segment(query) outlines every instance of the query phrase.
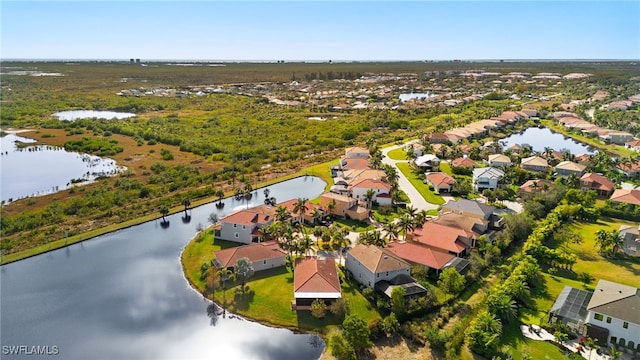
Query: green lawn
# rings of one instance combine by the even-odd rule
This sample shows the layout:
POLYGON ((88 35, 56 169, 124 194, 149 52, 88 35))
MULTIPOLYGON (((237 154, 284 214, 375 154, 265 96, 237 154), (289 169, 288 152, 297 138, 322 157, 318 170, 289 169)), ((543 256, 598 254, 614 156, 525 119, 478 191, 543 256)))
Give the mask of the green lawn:
MULTIPOLYGON (((293 274, 289 269, 282 267, 257 273, 247 284, 249 289, 243 294, 239 284, 229 284, 229 289, 223 292, 219 287, 215 292, 213 300, 220 304, 226 301, 227 310, 263 323, 267 323, 277 326, 290 327, 323 332, 340 324, 342 320, 329 313, 322 319, 317 319, 311 316, 309 311, 292 311, 291 304, 293 297, 293 274)), ((214 241, 210 232, 199 241, 192 240, 185 248, 181 257, 184 271, 188 280, 201 294, 205 287, 205 282, 200 279, 200 267, 203 262, 210 262, 213 256, 213 252, 220 249, 238 245, 237 243, 219 240, 214 241)), ((351 313, 359 315, 368 321, 382 318, 377 310, 371 306, 357 288, 348 282, 341 276, 343 297, 351 304, 351 313)))
POLYGON ((451 167, 449 163, 445 162, 441 162, 439 165, 439 167, 440 171, 452 176, 454 175, 451 169, 451 167))
POLYGON ((576 274, 588 273, 595 279, 594 283, 601 279, 617 282, 636 287, 640 287, 640 263, 627 259, 614 259, 606 258, 598 253, 595 238, 595 233, 599 230, 603 230, 610 231, 618 228, 623 224, 628 225, 637 226, 637 223, 614 219, 602 218, 596 223, 575 222, 570 225, 573 229, 579 232, 582 236, 583 242, 579 244, 568 244, 564 245, 566 249, 578 256, 578 260, 573 269, 576 274))
POLYGON ((407 155, 404 149, 402 148, 398 148, 388 152, 387 156, 391 159, 396 160, 407 160, 407 155))
POLYGON ((408 163, 396 163, 399 170, 408 178, 410 182, 423 197, 427 202, 438 205, 443 205, 445 202, 443 198, 430 190, 428 185, 423 183, 418 177, 414 174, 413 169, 408 163))

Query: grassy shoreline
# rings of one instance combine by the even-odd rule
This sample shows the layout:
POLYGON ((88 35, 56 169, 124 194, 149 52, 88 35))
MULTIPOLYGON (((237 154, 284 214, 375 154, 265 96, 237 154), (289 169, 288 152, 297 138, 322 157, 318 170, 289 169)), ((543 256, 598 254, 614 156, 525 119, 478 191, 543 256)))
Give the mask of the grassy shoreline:
MULTIPOLYGON (((150 214, 145 216, 140 217, 123 222, 92 230, 35 247, 14 253, 7 254, 0 257, 0 265, 4 265, 53 251, 103 235, 155 220, 162 216, 159 214, 150 214)), ((327 183, 325 189, 330 186, 329 170, 330 166, 335 160, 318 164, 304 169, 297 172, 257 184, 257 189, 303 176, 315 176, 320 178, 327 183), (324 171, 325 167, 328 170, 324 171)), ((191 208, 213 203, 219 199, 216 197, 208 197, 193 202, 191 208)), ((184 207, 180 205, 170 208, 169 216, 170 215, 184 211, 184 207)), ((230 193, 224 196, 233 196, 230 193)))

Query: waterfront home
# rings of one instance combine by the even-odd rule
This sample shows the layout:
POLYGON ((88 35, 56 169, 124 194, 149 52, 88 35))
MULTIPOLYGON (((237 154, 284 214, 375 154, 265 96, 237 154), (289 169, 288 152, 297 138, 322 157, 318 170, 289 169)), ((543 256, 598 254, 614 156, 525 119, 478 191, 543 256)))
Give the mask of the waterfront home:
POLYGON ((315 221, 314 216, 315 210, 319 210, 323 217, 326 213, 325 209, 321 206, 308 201, 305 203, 307 210, 302 214, 294 212, 298 199, 292 199, 287 201, 276 204, 285 208, 286 208, 290 215, 292 216, 291 221, 294 223, 298 222, 301 223, 313 224, 315 221))
POLYGON ((585 173, 580 179, 580 188, 582 191, 595 190, 599 196, 603 196, 607 197, 613 192, 615 184, 612 181, 601 175, 596 173, 585 173))
POLYGON ((599 139, 607 143, 611 143, 619 145, 623 145, 627 142, 633 140, 634 138, 633 134, 627 132, 615 131, 611 131, 606 134, 600 135, 599 139))
POLYGON ((388 183, 381 180, 373 179, 362 179, 353 182, 348 188, 351 197, 363 202, 367 203, 367 193, 371 190, 373 190, 373 195, 371 200, 373 204, 382 205, 391 205, 392 202, 390 193, 391 189, 391 185, 388 183))
POLYGON ((445 192, 450 193, 456 181, 453 177, 445 173, 441 172, 429 172, 425 174, 425 183, 433 187, 434 191, 438 193, 445 192))
POLYGON ((440 214, 453 213, 488 221, 490 229, 500 229, 503 225, 503 221, 501 217, 495 214, 496 208, 477 201, 460 198, 457 200, 450 200, 441 207, 440 214))
POLYGON ((410 275, 411 265, 407 262, 390 251, 373 245, 358 244, 353 248, 348 250, 346 255, 345 266, 351 273, 354 280, 363 285, 370 288, 374 288, 377 282, 384 280, 390 280, 400 274, 410 275))
POLYGON ((358 200, 347 196, 328 192, 330 193, 323 193, 320 197, 321 207, 327 210, 330 214, 345 218, 363 221, 369 217, 369 210, 363 207, 358 205, 358 200))
POLYGON ((584 173, 586 169, 585 165, 580 164, 570 161, 562 161, 555 166, 555 171, 558 176, 564 177, 568 177, 572 174, 580 178, 584 173))
POLYGON ((621 249, 625 254, 629 256, 640 257, 640 228, 637 226, 621 225, 619 229, 620 233, 624 239, 624 243, 622 244, 621 249))
POLYGON ((276 211, 275 207, 265 205, 261 205, 256 207, 237 211, 229 215, 222 218, 220 222, 219 238, 225 240, 243 243, 247 243, 257 242, 260 236, 259 229, 272 223, 275 219, 275 215, 276 211))
POLYGON ((437 170, 440 162, 440 159, 436 156, 432 154, 426 154, 417 158, 413 161, 414 165, 423 171, 428 171, 437 170))
POLYGON ((248 258, 254 270, 258 271, 285 266, 286 262, 286 253, 281 249, 276 241, 270 241, 259 243, 253 243, 225 249, 214 252, 214 258, 211 264, 217 269, 221 269, 225 268, 233 270, 238 260, 242 258, 248 258))
POLYGON ((473 186, 475 191, 479 192, 485 189, 496 189, 499 185, 499 183, 506 174, 501 170, 493 167, 486 167, 484 168, 477 168, 473 170, 472 179, 473 186))
POLYGON ((319 259, 312 257, 305 257, 296 259, 294 270, 294 279, 293 283, 294 291, 294 299, 296 309, 310 307, 313 301, 317 299, 322 300, 328 305, 337 299, 341 298, 341 287, 335 260, 333 258, 319 259))
POLYGON ((613 203, 620 204, 618 203, 623 203, 635 205, 640 205, 640 190, 630 189, 616 189, 611 196, 609 200, 613 203))
POLYGON ((511 166, 512 162, 509 156, 502 154, 492 154, 488 156, 488 162, 490 166, 495 167, 504 167, 511 166))
POLYGON ((550 167, 547 162, 547 160, 539 156, 531 156, 521 160, 521 168, 524 170, 534 172, 547 172, 550 167))

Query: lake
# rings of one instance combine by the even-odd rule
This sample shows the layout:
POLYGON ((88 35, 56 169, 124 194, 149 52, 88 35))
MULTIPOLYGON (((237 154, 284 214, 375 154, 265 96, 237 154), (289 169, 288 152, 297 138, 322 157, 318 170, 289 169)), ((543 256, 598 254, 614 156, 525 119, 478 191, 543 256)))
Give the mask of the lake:
POLYGON ((57 116, 59 120, 63 120, 72 121, 80 119, 124 119, 136 116, 137 114, 131 113, 108 111, 82 110, 70 110, 68 111, 63 111, 54 113, 53 116, 57 116))
POLYGON ((66 189, 71 186, 72 179, 87 181, 91 181, 100 176, 109 176, 123 170, 114 160, 107 158, 101 158, 96 156, 65 151, 64 148, 46 145, 32 145, 21 148, 16 145, 16 141, 28 144, 33 144, 34 140, 12 134, 0 138, 0 148, 3 152, 0 156, 0 169, 2 173, 2 182, 0 186, 0 197, 2 201, 16 200, 20 198, 42 195, 66 189))
POLYGON ((404 93, 399 95, 399 98, 401 102, 405 102, 411 100, 422 100, 438 96, 437 94, 432 94, 428 92, 424 93, 404 93))
POLYGON ((522 132, 514 134, 499 141, 502 143, 506 143, 505 149, 506 148, 514 144, 522 145, 527 144, 531 145, 533 150, 539 152, 543 152, 545 147, 550 147, 554 150, 559 151, 563 149, 568 149, 573 155, 588 154, 593 154, 595 149, 587 145, 583 144, 561 134, 553 132, 548 128, 531 127, 522 132))
MULTIPOLYGON (((182 221, 183 212, 167 217, 169 227, 161 227, 160 219, 105 235, 61 249, 0 267, 1 333, 2 346, 20 345, 56 347, 59 359, 211 359, 215 358, 275 360, 318 359, 326 346, 320 336, 307 334, 294 334, 291 330, 267 327, 229 314, 224 318, 212 310, 212 303, 191 288, 183 274, 180 259, 181 250, 197 233, 198 224, 207 225, 208 214, 217 213, 220 217, 236 208, 256 205, 264 202, 263 190, 255 191, 251 204, 226 198, 224 210, 218 210, 213 203, 191 209, 191 222, 182 221)), ((279 202, 298 197, 314 198, 323 192, 326 183, 320 179, 308 176, 269 186, 270 194, 279 202)), ((25 358, 2 353, 2 359, 25 358)), ((35 359, 44 357, 28 356, 35 359)))

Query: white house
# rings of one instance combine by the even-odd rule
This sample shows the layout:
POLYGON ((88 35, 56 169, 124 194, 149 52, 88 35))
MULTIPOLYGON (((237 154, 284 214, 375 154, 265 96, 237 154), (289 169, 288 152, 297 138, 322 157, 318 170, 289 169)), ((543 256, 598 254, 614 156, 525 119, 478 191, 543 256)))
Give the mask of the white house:
POLYGON ((472 178, 473 186, 475 191, 481 191, 485 189, 496 189, 501 179, 504 177, 505 173, 501 170, 496 168, 490 167, 483 168, 477 168, 473 170, 473 174, 472 178))
POLYGON ((440 160, 438 157, 432 154, 427 154, 420 156, 414 160, 414 164, 419 168, 426 171, 430 171, 435 169, 439 166, 440 160))
POLYGON ((361 179, 353 182, 348 188, 352 197, 366 203, 367 201, 366 195, 369 190, 373 190, 372 202, 381 205, 391 205, 391 187, 389 183, 376 179, 361 179))
POLYGON ((587 324, 608 330, 608 342, 623 347, 632 347, 633 349, 640 350, 640 289, 630 286, 604 280, 600 280, 597 285, 587 306, 588 313, 587 320, 587 324))
POLYGON ((402 274, 410 276, 411 265, 407 262, 388 250, 372 245, 358 244, 347 252, 346 261, 346 267, 351 273, 354 279, 359 283, 370 288, 374 288, 377 282, 384 280, 389 281, 396 277, 397 275, 402 274))

